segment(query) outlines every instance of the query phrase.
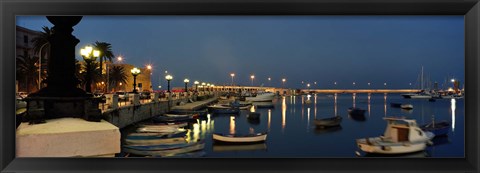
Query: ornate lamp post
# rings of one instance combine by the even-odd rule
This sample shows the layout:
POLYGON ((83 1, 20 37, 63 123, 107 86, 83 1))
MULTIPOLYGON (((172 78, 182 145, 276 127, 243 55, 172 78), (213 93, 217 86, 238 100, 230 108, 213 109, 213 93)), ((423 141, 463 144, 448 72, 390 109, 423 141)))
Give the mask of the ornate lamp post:
POLYGON ((189 83, 189 79, 184 79, 185 87, 185 92, 188 92, 187 84, 189 83))
POLYGON ((141 72, 138 68, 134 67, 136 68, 131 69, 131 74, 132 74, 134 78, 133 89, 133 93, 137 93, 136 84, 136 80, 137 74, 138 76, 141 72))
POLYGON ((206 91, 205 90, 206 83, 205 82, 201 82, 203 83, 201 84, 203 89, 202 90, 202 91, 206 91))
POLYGON ((168 75, 164 78, 167 80, 167 85, 168 83, 167 88, 167 92, 171 93, 170 92, 170 81, 174 78, 170 75, 168 75))
POLYGON ((80 50, 81 55, 86 63, 87 68, 86 85, 86 89, 85 89, 87 93, 91 93, 91 71, 92 73, 91 64, 92 62, 96 61, 96 58, 99 57, 100 53, 98 50, 92 50, 94 49, 90 46, 86 46, 86 47, 80 50))
POLYGON ((195 91, 198 92, 198 89, 199 81, 194 81, 194 83, 196 87, 195 91))
POLYGON ((210 88, 211 84, 209 83, 207 83, 207 91, 210 91, 210 88))

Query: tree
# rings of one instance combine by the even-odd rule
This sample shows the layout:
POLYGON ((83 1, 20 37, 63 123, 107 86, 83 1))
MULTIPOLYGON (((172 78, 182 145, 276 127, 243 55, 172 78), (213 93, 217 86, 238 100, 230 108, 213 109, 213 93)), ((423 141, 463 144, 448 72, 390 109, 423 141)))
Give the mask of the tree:
MULTIPOLYGON (((80 86, 85 86, 85 88, 88 87, 84 85, 86 85, 87 65, 85 62, 79 62, 77 59, 76 66, 76 75, 80 82, 80 86)), ((91 84, 95 84, 102 81, 102 76, 99 64, 98 62, 92 62, 90 65, 90 69, 92 69, 91 75, 90 80, 91 78, 91 84)))
POLYGON ((115 86, 114 89, 117 90, 120 83, 122 83, 122 85, 125 85, 127 82, 128 75, 125 71, 124 67, 120 66, 113 66, 109 71, 109 86, 115 86))
POLYGON ((43 64, 47 64, 48 58, 50 54, 50 44, 49 40, 50 40, 54 32, 53 29, 45 26, 42 27, 43 30, 40 35, 32 39, 34 54, 36 55, 40 55, 41 59, 42 66, 42 79, 44 79, 46 76, 46 72, 45 74, 46 69, 44 67, 46 66, 43 64))
POLYGON ((24 80, 26 92, 30 94, 30 89, 35 89, 38 83, 38 57, 27 55, 19 55, 17 59, 16 57, 17 80, 21 81, 24 80))
POLYGON ((114 55, 111 49, 111 44, 109 43, 104 42, 100 42, 96 41, 94 45, 93 45, 96 50, 100 51, 99 59, 100 65, 100 69, 102 73, 103 71, 103 64, 104 60, 106 62, 107 60, 111 62, 114 57, 114 55))

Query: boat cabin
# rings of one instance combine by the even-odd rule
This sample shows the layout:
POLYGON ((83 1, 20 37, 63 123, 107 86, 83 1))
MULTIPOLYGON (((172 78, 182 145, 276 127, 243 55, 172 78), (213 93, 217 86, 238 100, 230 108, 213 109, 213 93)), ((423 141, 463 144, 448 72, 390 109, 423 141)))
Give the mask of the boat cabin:
POLYGON ((409 142, 421 140, 423 139, 425 134, 418 126, 415 120, 399 118, 392 118, 388 117, 390 118, 383 118, 387 121, 388 121, 386 130, 385 131, 383 138, 386 140, 393 142, 409 142))

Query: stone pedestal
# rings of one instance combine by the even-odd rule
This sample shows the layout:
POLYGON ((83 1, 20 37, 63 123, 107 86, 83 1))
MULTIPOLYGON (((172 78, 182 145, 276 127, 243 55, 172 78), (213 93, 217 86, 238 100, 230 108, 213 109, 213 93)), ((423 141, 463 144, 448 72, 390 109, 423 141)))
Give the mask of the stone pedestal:
POLYGON ((108 156, 113 157, 116 153, 120 153, 121 141, 119 128, 103 120, 100 122, 91 122, 78 118, 61 118, 57 119, 51 119, 42 124, 29 125, 28 123, 23 123, 17 128, 16 137, 16 157, 85 157, 108 156))

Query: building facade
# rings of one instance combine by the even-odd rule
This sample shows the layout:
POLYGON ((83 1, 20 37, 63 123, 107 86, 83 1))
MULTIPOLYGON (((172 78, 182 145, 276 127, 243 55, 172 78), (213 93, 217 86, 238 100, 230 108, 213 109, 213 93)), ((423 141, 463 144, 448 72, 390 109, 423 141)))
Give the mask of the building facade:
MULTIPOLYGON (((23 57, 38 57, 38 55, 35 55, 34 49, 34 45, 32 40, 37 37, 41 36, 41 32, 22 27, 17 25, 16 28, 16 56, 15 54, 16 59, 23 57)), ((34 81, 32 75, 38 76, 38 70, 36 74, 19 75, 17 72, 16 87, 16 91, 26 92, 31 93, 37 91, 39 87, 38 86, 39 79, 37 76, 34 81)), ((46 71, 46 63, 42 61, 42 71, 46 71)), ((35 68, 39 68, 37 63, 35 68)), ((47 57, 43 57, 44 59, 47 57)), ((44 76, 41 77, 44 78, 44 76)))

